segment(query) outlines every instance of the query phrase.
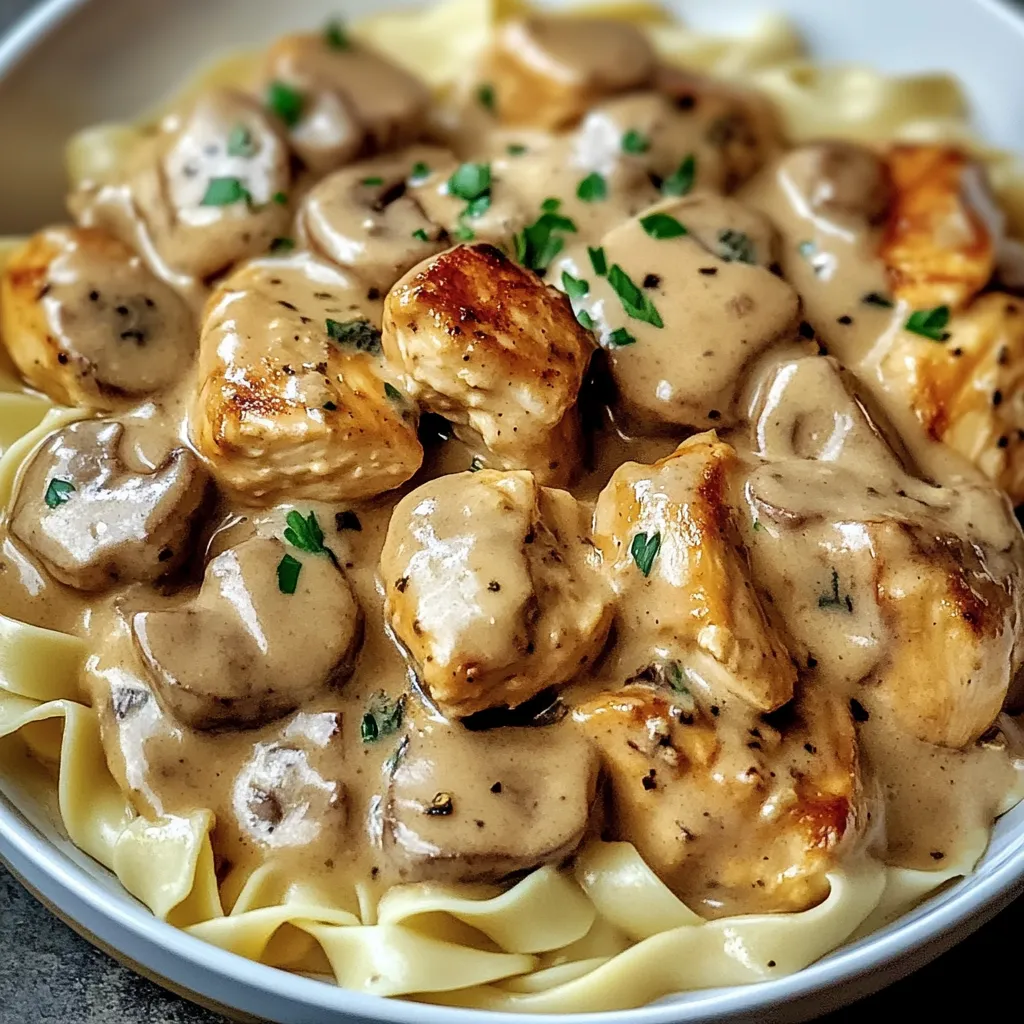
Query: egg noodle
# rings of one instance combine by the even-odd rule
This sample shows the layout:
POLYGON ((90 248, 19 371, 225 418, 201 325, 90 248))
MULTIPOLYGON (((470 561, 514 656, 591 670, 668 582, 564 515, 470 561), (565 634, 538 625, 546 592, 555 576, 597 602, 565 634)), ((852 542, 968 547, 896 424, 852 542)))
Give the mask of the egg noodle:
MULTIPOLYGON (((677 899, 627 843, 591 843, 576 857, 571 871, 543 867, 509 888, 412 884, 392 888, 378 903, 363 891, 326 893, 267 865, 245 875, 235 869, 218 883, 210 837, 213 812, 148 820, 135 814, 106 765, 96 713, 83 701, 78 678, 90 652, 82 639, 0 617, 0 763, 5 771, 36 774, 55 786, 63 828, 78 847, 116 875, 126 889, 162 919, 209 943, 270 965, 335 980, 351 990, 492 1010, 562 1012, 611 1010, 638 1006, 677 991, 752 983, 798 971, 852 937, 889 920, 942 883, 971 871, 987 837, 970 844, 971 857, 932 873, 886 867, 866 856, 829 875, 830 896, 810 911, 704 920, 677 899)), ((887 77, 857 67, 820 68, 808 62, 794 29, 780 17, 767 17, 745 38, 718 38, 689 31, 649 4, 619 4, 597 8, 603 14, 645 24, 665 60, 754 85, 774 99, 793 142, 828 135, 862 140, 955 138, 971 145, 964 99, 955 81, 945 76, 887 77)), ((453 0, 422 12, 377 15, 352 26, 352 33, 425 78, 439 92, 452 88, 468 60, 487 46, 498 23, 525 10, 514 0, 453 0)), ((8 505, 26 459, 54 429, 83 415, 22 391, 12 371, 0 369, 0 504, 8 505)), ((81 134, 68 150, 72 178, 103 176, 135 136, 130 126, 108 126, 81 134)), ((1008 155, 973 147, 988 163, 997 193, 1015 228, 1024 225, 1024 177, 1008 155)))

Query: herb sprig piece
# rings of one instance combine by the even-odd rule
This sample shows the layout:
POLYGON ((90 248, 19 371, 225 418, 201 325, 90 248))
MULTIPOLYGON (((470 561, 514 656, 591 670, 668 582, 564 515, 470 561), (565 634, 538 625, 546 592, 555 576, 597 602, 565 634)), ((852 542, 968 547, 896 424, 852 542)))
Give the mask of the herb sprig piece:
POLYGON ((277 566, 277 579, 280 592, 292 596, 296 591, 297 583, 302 567, 302 563, 289 554, 285 554, 277 566))
POLYGON ((930 310, 919 310, 912 313, 904 325, 906 330, 936 342, 943 342, 949 339, 949 334, 945 329, 949 323, 950 311, 948 306, 942 305, 930 310))
POLYGON ((283 82, 274 80, 269 84, 266 96, 266 104, 269 110, 276 115, 290 128, 294 128, 300 121, 305 107, 305 97, 301 92, 283 82))
POLYGON ((326 330, 328 337, 342 345, 350 345, 358 351, 362 351, 371 354, 378 354, 382 351, 381 340, 381 331, 372 325, 370 321, 364 318, 356 318, 341 322, 328 318, 325 322, 326 330))
POLYGON ((631 546, 630 553, 639 570, 645 578, 649 576, 655 559, 661 547, 661 535, 659 531, 652 534, 640 533, 634 536, 631 546))
POLYGON ((205 192, 200 203, 203 206, 226 206, 241 202, 251 203, 252 197, 240 178, 234 177, 216 177, 210 179, 205 192))
POLYGON ((577 233, 577 227, 574 221, 552 210, 547 210, 533 223, 515 235, 514 240, 517 260, 523 265, 540 273, 544 273, 565 246, 564 233, 577 233))
POLYGON ((608 282, 618 296, 627 315, 633 319, 648 323, 657 328, 664 328, 664 323, 656 307, 650 299, 632 280, 619 264, 614 264, 608 272, 608 282))
POLYGON ((662 182, 661 190, 663 195, 677 197, 684 196, 691 191, 695 182, 696 172, 696 158, 694 154, 689 154, 681 163, 675 172, 662 182))
POLYGON ((249 158, 256 154, 258 147, 252 132, 246 125, 239 123, 234 126, 229 134, 226 149, 229 156, 249 158))
POLYGON ((405 701, 404 695, 393 701, 382 691, 372 697, 362 718, 360 728, 360 735, 363 743, 372 743, 397 731, 401 726, 403 720, 405 701))
POLYGON ((69 481, 58 478, 52 478, 49 482, 44 497, 44 501, 48 508, 54 509, 66 503, 76 490, 75 486, 69 481))
POLYGON ((597 172, 593 172, 581 180, 577 188, 577 197, 584 202, 595 202, 607 200, 608 190, 606 179, 597 172))
POLYGON ((661 213, 655 213, 641 219, 640 223, 646 233, 651 237, 657 240, 668 240, 689 234, 687 228, 675 218, 667 214, 661 213))

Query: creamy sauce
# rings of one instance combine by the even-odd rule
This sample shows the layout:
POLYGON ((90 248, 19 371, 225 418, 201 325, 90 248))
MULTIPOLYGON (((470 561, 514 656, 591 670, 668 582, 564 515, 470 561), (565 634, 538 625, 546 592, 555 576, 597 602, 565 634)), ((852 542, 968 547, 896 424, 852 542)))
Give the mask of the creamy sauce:
MULTIPOLYGON (((656 83, 653 56, 598 28, 573 41, 562 27, 524 25, 493 71, 510 122, 558 126, 605 102, 576 134, 516 133, 475 109, 463 121, 479 129, 424 140, 425 90, 369 53, 332 55, 310 40, 284 41, 271 52, 267 73, 308 91, 305 122, 282 125, 245 95, 217 89, 141 143, 121 181, 84 189, 70 204, 82 221, 117 234, 199 311, 199 358, 126 359, 94 340, 107 329, 86 298, 112 277, 82 249, 41 271, 49 317, 89 316, 81 358, 117 390, 117 426, 73 425, 33 455, 2 533, 0 613, 85 637, 92 652, 84 676, 112 773, 141 815, 214 811, 218 875, 229 887, 263 863, 336 894, 409 880, 494 881, 570 857, 586 835, 631 840, 671 887, 707 916, 808 907, 824 898, 829 865, 868 848, 891 864, 927 869, 976 858, 993 819, 1021 793, 1017 726, 1000 711, 1021 653, 1024 543, 1005 498, 968 462, 925 431, 882 366, 910 311, 864 300, 890 291, 878 250, 885 207, 873 154, 842 152, 824 167, 795 152, 771 158, 735 199, 716 194, 746 178, 773 149, 761 106, 687 76, 656 83), (546 264, 549 281, 587 280, 571 307, 606 351, 575 410, 591 341, 557 296, 492 250, 470 250, 498 270, 467 297, 442 275, 433 294, 416 274, 465 231, 501 247, 538 220, 549 197, 574 226, 546 264), (488 202, 473 214, 449 184, 463 159, 489 163, 488 202), (203 206, 211 178, 243 178, 248 200, 203 206), (696 152, 695 180, 660 202, 660 185, 696 152), (276 237, 313 251, 255 259, 224 282, 218 274, 264 252, 276 237), (610 268, 630 278, 645 315, 629 315, 610 268), (680 223, 686 231, 657 238, 636 214, 680 223), (554 100, 531 121, 528 107, 552 80, 554 100), (577 191, 595 173, 607 193, 596 201, 577 191), (678 453, 679 442, 703 428, 720 432, 678 453), (544 491, 524 467, 573 495, 544 491), (289 151, 307 164, 296 179, 289 151)), ((186 306, 166 308, 162 297, 130 329, 178 338, 186 306)), ((22 308, 5 310, 5 336, 22 308)))

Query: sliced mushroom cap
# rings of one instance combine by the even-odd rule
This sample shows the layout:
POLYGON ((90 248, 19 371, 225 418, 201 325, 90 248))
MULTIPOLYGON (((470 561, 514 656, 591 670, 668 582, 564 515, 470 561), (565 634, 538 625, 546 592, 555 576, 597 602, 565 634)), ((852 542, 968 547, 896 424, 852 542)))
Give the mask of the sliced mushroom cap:
POLYGON ((426 688, 442 708, 461 717, 491 707, 519 705, 551 686, 566 683, 593 660, 604 644, 612 617, 610 593, 593 565, 587 513, 567 492, 539 488, 532 474, 483 471, 446 476, 420 487, 400 502, 392 517, 380 561, 386 596, 385 612, 399 640, 405 645, 426 688))
POLYGON ((483 733, 436 725, 409 740, 390 781, 385 806, 384 853, 397 880, 446 882, 499 881, 514 873, 561 862, 575 851, 585 837, 597 791, 598 767, 592 746, 567 723, 548 727, 496 729, 483 733))
POLYGON ((0 280, 0 333, 15 363, 27 381, 60 403, 109 410, 128 396, 141 395, 167 387, 187 369, 196 348, 192 314, 180 297, 151 273, 140 258, 119 241, 101 230, 61 227, 38 233, 11 255, 0 280))
POLYGON ((328 175, 307 194, 300 211, 300 226, 312 247, 334 262, 351 270, 369 285, 385 292, 412 267, 446 247, 442 230, 425 212, 410 188, 414 170, 452 164, 455 160, 447 151, 426 147, 417 147, 392 156, 364 162, 328 175))
MULTIPOLYGON (((426 85, 405 70, 374 51, 352 41, 341 47, 334 46, 322 35, 292 35, 281 39, 269 50, 266 67, 268 79, 291 83, 308 90, 307 97, 323 92, 337 94, 347 104, 365 133, 361 149, 368 154, 385 151, 409 144, 420 138, 426 128, 426 116, 431 97, 426 85)), ((322 100, 307 100, 309 112, 315 112, 322 100)), ((296 127, 301 132, 303 124, 301 116, 296 127)))
POLYGON ((76 589, 92 591, 133 582, 150 582, 176 569, 188 555, 193 525, 207 491, 208 475, 190 450, 176 447, 156 470, 149 472, 129 468, 121 454, 122 424, 95 419, 73 423, 52 435, 26 466, 11 515, 11 533, 32 551, 56 579, 76 589))
POLYGON ((478 73, 494 88, 497 114, 505 123, 527 125, 556 130, 577 121, 593 104, 606 97, 647 85, 654 75, 656 56, 642 29, 614 20, 534 16, 509 22, 499 32, 493 49, 485 56, 478 73))
POLYGON ((253 727, 279 718, 349 676, 362 638, 363 615, 346 578, 326 554, 307 554, 271 538, 256 537, 220 554, 208 564, 200 593, 178 608, 135 613, 132 622, 133 636, 163 710, 191 728, 253 727), (299 564, 297 579, 289 580, 296 567, 286 568, 288 558, 299 564))
POLYGON ((578 316, 588 318, 607 353, 619 409, 634 430, 656 432, 687 426, 702 428, 730 425, 738 421, 737 400, 742 392, 745 370, 762 352, 780 340, 796 338, 801 301, 794 289, 762 264, 771 262, 775 234, 766 218, 732 199, 705 193, 666 201, 617 226, 604 237, 600 248, 608 273, 598 275, 586 253, 571 253, 555 264, 556 279, 574 290, 573 304, 578 316), (567 285, 564 272, 581 283, 567 285))

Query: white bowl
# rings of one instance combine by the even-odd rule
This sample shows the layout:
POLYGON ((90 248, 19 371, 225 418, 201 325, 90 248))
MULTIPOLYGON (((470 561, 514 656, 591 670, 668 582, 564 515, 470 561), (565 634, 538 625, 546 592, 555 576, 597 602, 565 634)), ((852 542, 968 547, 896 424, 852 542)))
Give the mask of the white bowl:
MULTIPOLYGON (((62 216, 62 147, 70 132, 96 121, 127 118, 167 92, 194 67, 226 49, 259 43, 298 25, 319 25, 340 6, 328 0, 199 0, 49 0, 0 44, 0 234, 28 231, 62 216)), ((492 1024, 521 1017, 424 1005, 363 995, 259 965, 204 943, 159 921, 123 890, 117 880, 62 837, 32 798, 10 781, 0 780, 0 857, 48 905, 97 944, 173 989, 226 1009, 289 1024, 343 1018, 423 1024, 492 1024)), ((992 0, 728 0, 679 0, 673 5, 696 27, 736 28, 756 14, 776 9, 794 17, 818 58, 869 63, 890 70, 948 70, 960 75, 975 106, 979 128, 992 142, 1024 152, 1024 18, 992 0)), ((830 955, 794 976, 752 986, 679 995, 627 1015, 638 1024, 723 1020, 780 1022, 804 1020, 869 994, 926 963, 986 921, 1024 889, 1024 808, 1023 804, 998 822, 989 850, 973 875, 939 893, 893 924, 830 955)), ((345 14, 367 13, 385 5, 374 0, 347 0, 345 14)), ((576 1015, 575 1022, 623 1020, 623 1013, 576 1015)), ((536 1024, 566 1024, 564 1015, 538 1015, 536 1024)))

